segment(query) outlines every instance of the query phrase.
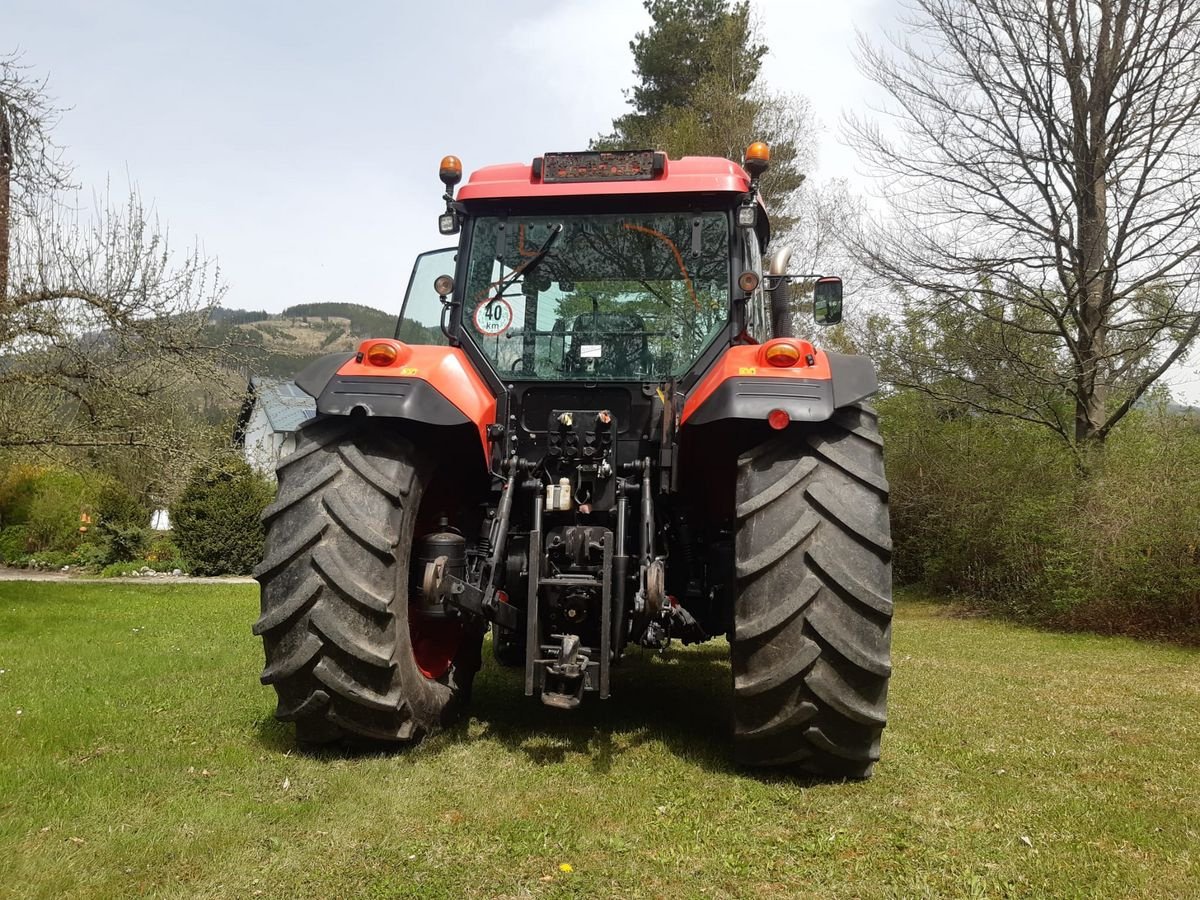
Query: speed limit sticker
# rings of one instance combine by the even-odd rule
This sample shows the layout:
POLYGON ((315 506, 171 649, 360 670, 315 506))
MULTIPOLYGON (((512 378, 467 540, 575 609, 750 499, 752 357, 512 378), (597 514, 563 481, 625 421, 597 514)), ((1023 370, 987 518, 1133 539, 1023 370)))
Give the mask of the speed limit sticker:
POLYGON ((481 334, 491 336, 497 336, 502 334, 511 326, 513 318, 513 310, 509 303, 502 299, 495 299, 479 304, 474 312, 473 321, 475 329, 481 334))

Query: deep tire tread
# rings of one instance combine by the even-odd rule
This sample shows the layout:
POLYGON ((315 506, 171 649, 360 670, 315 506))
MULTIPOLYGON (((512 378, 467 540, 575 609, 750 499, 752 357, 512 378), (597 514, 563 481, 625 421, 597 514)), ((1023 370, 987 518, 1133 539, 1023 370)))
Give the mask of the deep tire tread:
POLYGON ((263 638, 267 664, 260 679, 278 692, 277 719, 295 723, 298 742, 320 744, 338 741, 412 742, 434 732, 451 719, 457 703, 468 693, 476 667, 466 649, 443 679, 427 679, 416 665, 409 636, 407 595, 409 554, 421 496, 433 467, 406 438, 388 432, 379 424, 324 420, 303 429, 299 448, 278 464, 279 498, 263 514, 267 529, 265 561, 254 571, 261 585, 262 611, 252 630, 263 638))
POLYGON ((744 454, 738 459, 736 563, 738 590, 731 644, 734 675, 734 737, 738 762, 754 766, 789 766, 823 778, 867 778, 879 756, 880 735, 886 723, 886 696, 891 667, 891 544, 881 438, 874 409, 858 405, 839 410, 820 426, 794 426, 744 454))

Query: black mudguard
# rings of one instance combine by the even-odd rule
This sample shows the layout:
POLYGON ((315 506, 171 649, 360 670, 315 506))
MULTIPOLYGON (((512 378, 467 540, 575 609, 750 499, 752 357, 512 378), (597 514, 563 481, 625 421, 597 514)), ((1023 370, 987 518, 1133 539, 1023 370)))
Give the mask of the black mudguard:
POLYGON ((303 390, 315 399, 319 398, 330 380, 345 363, 354 358, 356 354, 352 352, 339 352, 324 356, 314 361, 304 368, 294 379, 295 383, 303 390))
POLYGON ((433 386, 421 379, 406 377, 337 375, 338 370, 356 354, 343 352, 327 355, 313 362, 297 375, 294 383, 317 400, 317 412, 322 415, 348 415, 358 410, 369 416, 389 417, 435 425, 455 425, 472 424, 466 415, 433 386))

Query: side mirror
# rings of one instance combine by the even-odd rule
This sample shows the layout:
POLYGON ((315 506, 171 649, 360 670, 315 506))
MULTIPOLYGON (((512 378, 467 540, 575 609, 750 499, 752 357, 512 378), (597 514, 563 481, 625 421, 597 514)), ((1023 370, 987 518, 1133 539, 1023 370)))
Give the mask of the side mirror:
POLYGON ((818 325, 827 326, 839 323, 842 318, 843 296, 843 284, 841 278, 834 276, 818 278, 814 288, 813 311, 814 320, 818 325))

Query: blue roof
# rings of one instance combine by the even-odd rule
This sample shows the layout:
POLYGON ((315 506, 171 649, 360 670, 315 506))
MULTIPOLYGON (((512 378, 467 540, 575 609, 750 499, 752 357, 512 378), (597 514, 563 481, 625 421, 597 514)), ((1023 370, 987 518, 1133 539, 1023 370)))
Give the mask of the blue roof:
POLYGON ((316 404, 314 399, 289 379, 266 378, 253 376, 250 383, 256 402, 262 407, 273 430, 278 433, 288 433, 297 431, 305 422, 316 416, 316 404))

